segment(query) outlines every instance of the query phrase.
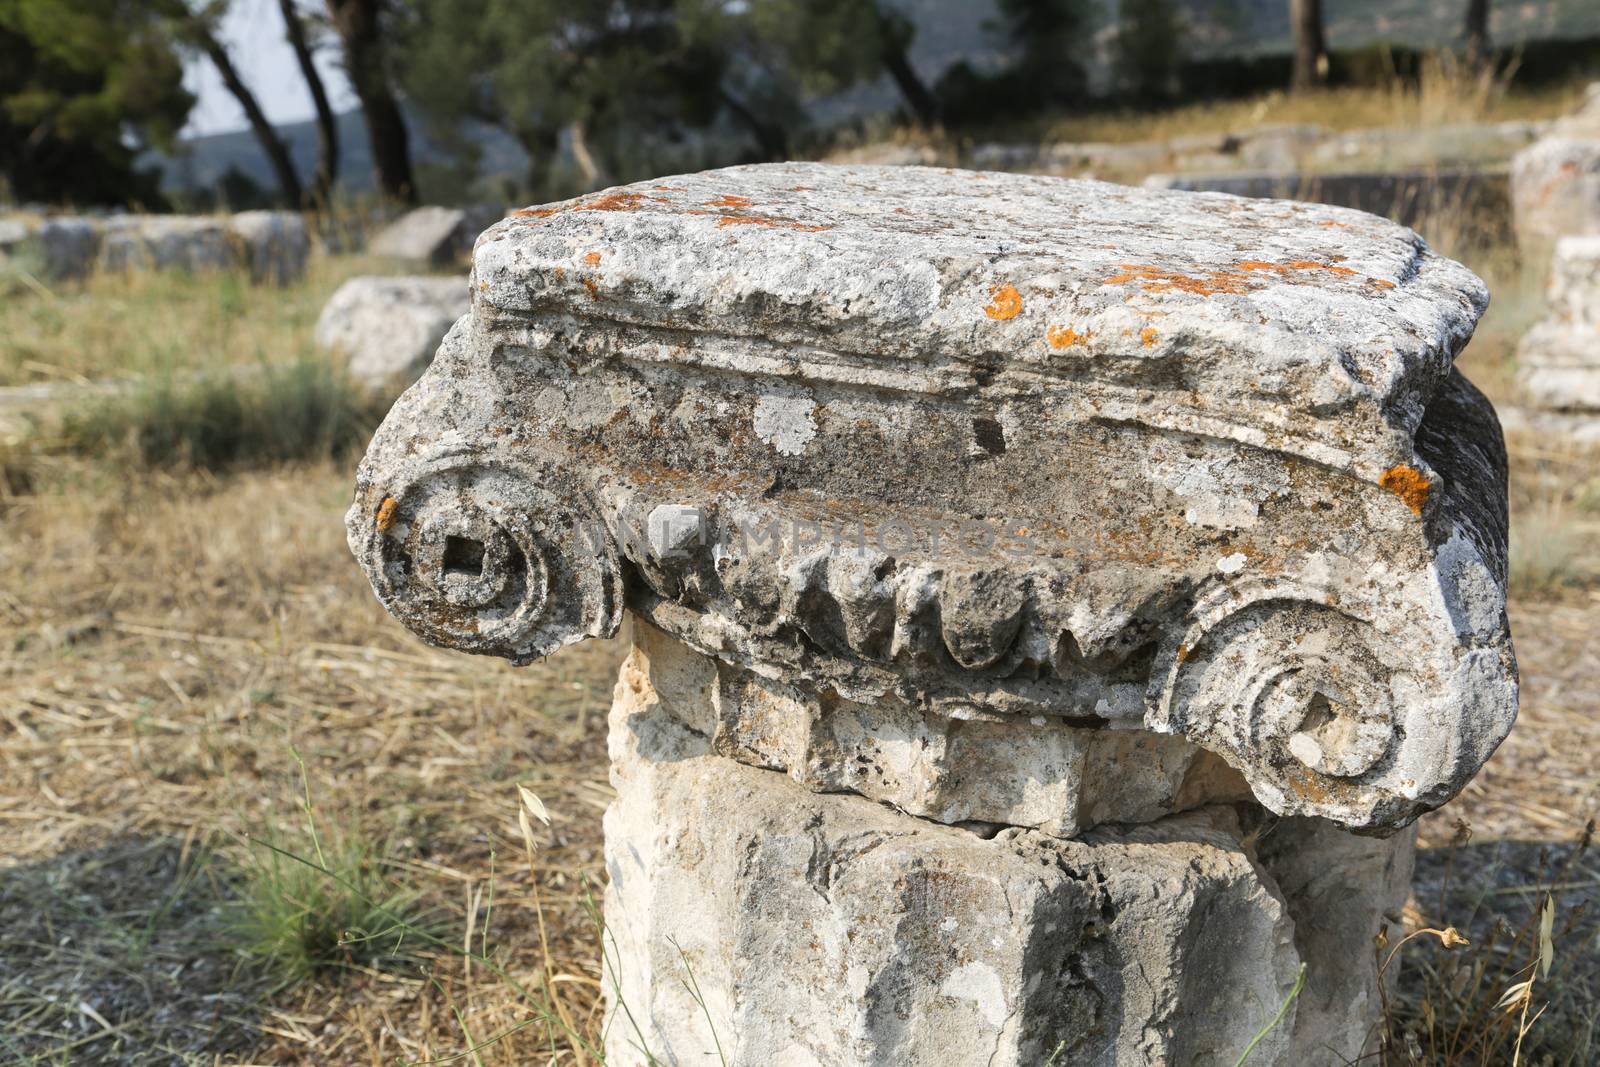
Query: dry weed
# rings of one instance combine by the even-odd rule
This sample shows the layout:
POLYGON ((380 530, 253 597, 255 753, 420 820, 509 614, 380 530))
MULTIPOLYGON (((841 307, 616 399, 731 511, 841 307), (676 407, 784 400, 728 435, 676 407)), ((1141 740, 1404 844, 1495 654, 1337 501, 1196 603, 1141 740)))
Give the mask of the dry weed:
MULTIPOLYGON (((54 468, 40 491, 15 503, 0 542, 0 812, 8 847, 0 863, 14 869, 71 864, 73 857, 133 840, 211 840, 234 868, 250 862, 234 841, 303 819, 298 750, 326 818, 359 828, 368 840, 394 842, 388 866, 474 931, 480 954, 537 996, 547 986, 577 1030, 592 1036, 598 1024, 598 947, 584 901, 599 876, 599 816, 608 798, 600 729, 617 653, 594 643, 527 670, 422 647, 381 611, 344 545, 341 521, 351 471, 325 465, 221 479, 205 474, 150 474, 133 481, 91 467, 54 468), (507 861, 525 848, 514 812, 519 784, 547 799, 552 821, 533 868, 507 861)), ((320 1064, 387 1062, 455 1054, 472 1037, 510 1035, 475 1054, 486 1065, 548 1058, 552 1036, 528 1023, 537 1011, 516 987, 456 953, 429 947, 425 972, 373 968, 303 986, 240 1013, 252 1062, 320 1064)), ((557 1032, 562 1063, 588 1056, 557 1032)), ((50 975, 24 969, 22 984, 37 989, 50 975)))

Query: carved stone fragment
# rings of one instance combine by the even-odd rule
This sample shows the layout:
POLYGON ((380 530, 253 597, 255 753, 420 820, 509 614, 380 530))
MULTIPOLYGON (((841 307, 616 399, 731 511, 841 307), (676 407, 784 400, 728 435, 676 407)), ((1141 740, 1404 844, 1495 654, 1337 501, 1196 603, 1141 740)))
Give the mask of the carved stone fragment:
POLYGON ((1307 1043, 1368 1032, 1375 1008, 1370 954, 1343 955, 1315 934, 1325 915, 1369 936, 1404 877, 1408 838, 1364 843, 1335 828, 1390 835, 1459 791, 1512 726, 1518 687, 1505 611, 1505 455, 1493 409, 1451 365, 1488 301, 1480 280, 1395 224, 1350 210, 1014 175, 786 163, 672 177, 515 212, 476 243, 470 308, 373 438, 347 519, 350 541, 386 607, 428 642, 523 663, 637 620, 612 725, 616 803, 608 816, 609 920, 615 938, 612 1057, 700 1058, 712 1026, 738 1063, 1041 1062, 1064 1039, 1075 1063, 1231 1063, 1279 1005, 1301 961, 1320 969, 1312 994, 1253 1054, 1264 1062, 1317 1063, 1307 1043), (1316 872, 1352 856, 1380 882, 1347 894, 1316 872), (690 960, 707 1006, 686 1002, 674 964, 690 960))
POLYGON ((1450 366, 1487 300, 1481 281, 1406 230, 1353 211, 1020 176, 784 164, 675 178, 518 213, 479 239, 472 309, 374 439, 350 517, 351 540, 392 611, 431 639, 524 662, 614 627, 622 601, 702 652, 818 697, 947 716, 1045 716, 1089 729, 1140 729, 1184 737, 1232 764, 1267 808, 1371 828, 1399 825, 1454 795, 1511 726, 1517 686, 1503 608, 1505 514, 1502 454, 1492 410, 1450 366), (660 539, 662 507, 695 514, 697 535, 688 547, 660 539), (431 537, 477 546, 480 570, 453 569, 431 537))

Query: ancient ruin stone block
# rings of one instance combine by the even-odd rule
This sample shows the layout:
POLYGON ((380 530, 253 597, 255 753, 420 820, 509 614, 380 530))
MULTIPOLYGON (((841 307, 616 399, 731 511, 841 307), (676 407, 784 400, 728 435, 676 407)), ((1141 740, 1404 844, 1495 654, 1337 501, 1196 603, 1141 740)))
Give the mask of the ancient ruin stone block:
POLYGON ((1548 281, 1548 312, 1524 337, 1518 348, 1519 382, 1540 407, 1560 411, 1600 411, 1600 235, 1587 237, 1566 237, 1557 244, 1548 281))
POLYGON ((133 269, 204 271, 226 269, 237 261, 222 217, 193 216, 119 215, 106 219, 99 255, 99 268, 110 271, 133 269))
POLYGON ((345 356, 350 376, 367 389, 375 391, 411 382, 426 368, 451 325, 469 310, 470 300, 465 279, 433 277, 385 277, 361 276, 345 281, 323 307, 314 331, 315 344, 345 356))
MULTIPOLYGON (((869 708, 883 723, 1007 721, 1039 731, 1131 731, 1176 737, 1226 760, 1271 811, 1391 830, 1451 797, 1486 759, 1514 720, 1517 682, 1504 613, 1504 456, 1492 410, 1451 365, 1487 302, 1481 281, 1398 226, 1349 210, 1010 175, 792 164, 726 170, 654 181, 516 213, 478 239, 471 309, 379 431, 359 476, 349 537, 387 607, 430 642, 525 661, 617 628, 623 608, 805 709, 869 708)), ((792 719, 755 710, 724 731, 729 740, 771 728, 729 754, 795 772, 819 788, 869 789, 826 762, 792 719)), ((886 793, 939 818, 938 787, 886 793)))
POLYGON ((310 241, 304 219, 295 212, 258 210, 236 213, 227 219, 228 229, 235 241, 239 258, 250 272, 253 282, 287 285, 304 276, 310 250, 310 241))
POLYGON ((425 206, 413 209, 392 222, 373 237, 368 246, 370 254, 406 261, 419 266, 449 266, 466 257, 479 233, 503 217, 504 213, 500 208, 479 205, 467 208, 425 206))
POLYGON ((104 222, 97 263, 104 270, 148 269, 199 272, 244 267, 255 281, 285 285, 303 275, 309 253, 309 239, 303 218, 294 212, 254 211, 231 216, 116 215, 104 222))
POLYGON ((1519 152, 1512 160, 1511 185, 1513 215, 1518 242, 1528 254, 1536 256, 1546 251, 1563 236, 1600 234, 1600 128, 1585 136, 1550 136, 1519 152))
MULTIPOLYGON (((612 779, 619 797, 607 812, 606 984, 609 1003, 608 1064, 701 1063, 719 1053, 735 1065, 950 1064, 1036 1065, 1050 1060, 1077 1065, 1232 1064, 1283 1003, 1298 973, 1293 924, 1271 881, 1244 851, 1233 812, 1214 808, 1073 841, 1013 828, 989 837, 904 816, 858 797, 813 794, 783 777, 711 754, 710 738, 685 726, 685 711, 664 706, 704 700, 689 652, 668 639, 632 656, 621 671, 611 722, 612 779)), ((1288 1064, 1293 1038, 1293 1011, 1251 1054, 1261 1064, 1288 1064)))
POLYGON ((654 664, 669 663, 680 692, 692 696, 663 704, 663 711, 706 739, 710 751, 753 766, 779 770, 816 792, 853 792, 940 823, 1019 826, 1069 838, 1102 823, 1140 823, 1206 804, 1250 798, 1245 781, 1216 756, 1181 738, 1140 731, 1085 728, 1054 718, 971 713, 960 717, 922 713, 891 701, 866 706, 838 697, 821 699, 802 685, 789 685, 699 654, 641 620, 634 625, 635 646, 654 664))

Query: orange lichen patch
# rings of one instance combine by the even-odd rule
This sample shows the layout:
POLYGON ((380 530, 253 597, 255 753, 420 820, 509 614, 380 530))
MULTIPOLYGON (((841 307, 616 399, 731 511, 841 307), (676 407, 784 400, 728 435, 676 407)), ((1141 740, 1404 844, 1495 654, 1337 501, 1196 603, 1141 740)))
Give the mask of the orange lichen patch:
POLYGON ((1140 338, 1144 347, 1153 347, 1156 343, 1158 334, 1154 327, 1145 327, 1140 332, 1140 338))
POLYGON ((748 197, 730 194, 726 194, 704 202, 707 206, 732 208, 747 207, 754 202, 748 197))
POLYGON ((1014 319, 1022 311, 1022 298, 1017 289, 1009 284, 1003 284, 994 288, 991 293, 991 301, 984 309, 985 314, 992 319, 1000 321, 1014 319))
POLYGON ((638 209, 645 197, 638 193, 620 192, 605 195, 591 201, 577 205, 574 210, 591 211, 633 211, 638 209))
POLYGON ((391 497, 384 497, 376 514, 375 523, 378 531, 387 531, 395 524, 398 507, 397 501, 391 497))
POLYGON ((753 225, 794 230, 801 232, 819 232, 832 229, 832 224, 812 225, 781 217, 746 215, 723 215, 718 218, 717 228, 739 225, 753 225))
POLYGON ((1254 288, 1241 272, 1219 270, 1207 272, 1206 277, 1195 277, 1151 265, 1121 264, 1122 273, 1109 276, 1102 284, 1125 284, 1138 281, 1146 292, 1158 293, 1176 290, 1204 296, 1242 293, 1254 288))
POLYGON ((1379 289, 1394 289, 1396 286, 1394 282, 1383 279, 1372 278, 1367 280, 1370 284, 1379 289))
POLYGON ((581 282, 588 292, 591 299, 599 300, 599 287, 597 282, 591 278, 583 278, 581 282))
POLYGON ((1432 489, 1429 480, 1422 472, 1405 465, 1397 465, 1384 472, 1380 478, 1380 486, 1400 498, 1414 513, 1420 515, 1432 489))
POLYGON ((1292 271, 1301 271, 1320 270, 1343 276, 1354 276, 1357 272, 1351 269, 1333 264, 1304 260, 1299 260, 1281 264, 1258 261, 1244 261, 1239 264, 1239 269, 1245 271, 1267 271, 1282 275, 1292 271))
POLYGON ((1056 349, 1063 349, 1079 343, 1086 342, 1092 335, 1091 331, 1078 332, 1069 326, 1061 325, 1051 325, 1046 332, 1046 340, 1050 347, 1056 349))
POLYGON ((1354 276, 1358 273, 1353 269, 1330 263, 1320 263, 1302 260, 1290 262, 1287 267, 1292 270, 1320 270, 1343 276, 1354 276))
POLYGON ((555 207, 542 207, 540 208, 531 208, 517 209, 511 213, 513 217, 524 217, 547 218, 552 216, 558 213, 560 209, 555 207))
POLYGON ((1152 265, 1122 264, 1119 273, 1106 278, 1102 284, 1125 284, 1136 281, 1147 293, 1161 293, 1175 290, 1203 296, 1249 293, 1262 287, 1252 275, 1267 273, 1287 278, 1294 272, 1323 272, 1341 276, 1360 276, 1353 269, 1335 264, 1304 260, 1277 263, 1245 259, 1235 266, 1208 270, 1199 277, 1152 265))
POLYGON ((597 251, 593 251, 586 254, 583 258, 584 262, 591 266, 597 266, 600 264, 602 257, 601 253, 597 251))

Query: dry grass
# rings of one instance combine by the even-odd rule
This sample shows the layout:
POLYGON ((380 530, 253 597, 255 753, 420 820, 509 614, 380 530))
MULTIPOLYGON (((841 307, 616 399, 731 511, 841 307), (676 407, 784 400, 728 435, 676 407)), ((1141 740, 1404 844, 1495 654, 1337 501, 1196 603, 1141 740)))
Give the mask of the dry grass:
MULTIPOLYGON (((598 819, 609 793, 599 732, 617 654, 610 645, 589 645, 528 670, 422 648, 380 610, 343 544, 340 521, 352 473, 326 465, 231 477, 153 474, 132 482, 82 466, 49 470, 41 493, 13 503, 0 546, 0 813, 8 847, 2 864, 43 872, 69 867, 85 854, 138 841, 208 842, 232 870, 250 864, 248 836, 303 823, 299 751, 322 816, 392 845, 391 870, 451 912, 456 930, 475 917, 475 943, 524 988, 537 992, 545 981, 534 906, 536 883, 550 934, 552 986, 566 1015, 592 1033, 598 999, 597 942, 584 906, 585 884, 600 877, 598 819), (530 873, 515 814, 519 782, 545 799, 555 821, 530 873)), ((460 1052, 467 1031, 480 1040, 537 1017, 538 1007, 507 982, 437 946, 425 948, 426 970, 367 969, 229 1011, 247 1031, 250 1062, 321 1064, 387 1062, 460 1052)), ((21 987, 0 992, 0 1025, 33 1007, 26 998, 72 961, 32 960, 21 987)), ((484 1063, 523 1063, 549 1044, 541 1029, 530 1027, 479 1053, 484 1063)), ((73 1062, 125 1062, 88 1046, 73 1062)), ((145 1024, 101 1011, 113 1027, 145 1024)), ((85 1036, 75 1028, 59 1035, 61 1044, 85 1036)))
POLYGON ((1340 87, 1309 94, 1270 93, 1242 99, 1205 101, 1162 110, 1093 113, 1049 120, 1036 132, 1046 141, 1077 142, 1124 142, 1162 140, 1203 133, 1221 133, 1282 124, 1320 125, 1335 130, 1398 126, 1422 129, 1443 124, 1551 119, 1572 112, 1582 99, 1582 83, 1552 85, 1529 89, 1507 85, 1504 79, 1482 80, 1465 75, 1444 59, 1436 57, 1425 61, 1419 78, 1411 84, 1394 78, 1388 85, 1340 87))
POLYGON ((304 278, 280 290, 255 288, 241 271, 196 273, 135 271, 97 273, 84 281, 0 295, 0 387, 41 382, 74 382, 242 367, 290 361, 310 355, 310 331, 327 298, 347 278, 360 274, 401 273, 401 265, 377 258, 313 255, 304 278))

